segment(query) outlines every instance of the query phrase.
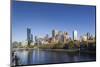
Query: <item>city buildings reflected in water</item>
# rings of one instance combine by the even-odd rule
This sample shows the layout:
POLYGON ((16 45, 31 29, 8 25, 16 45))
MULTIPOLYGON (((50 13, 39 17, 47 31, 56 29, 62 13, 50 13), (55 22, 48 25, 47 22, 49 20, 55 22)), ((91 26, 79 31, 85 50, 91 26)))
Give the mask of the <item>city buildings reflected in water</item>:
POLYGON ((17 51, 17 55, 20 59, 19 58, 20 64, 17 65, 23 65, 38 64, 43 64, 56 63, 60 63, 69 62, 67 63, 72 62, 76 62, 81 61, 79 62, 84 61, 95 61, 96 59, 96 58, 95 54, 89 54, 85 53, 75 52, 73 53, 64 51, 63 49, 59 51, 55 50, 45 50, 47 51, 43 50, 35 49, 36 50, 31 49, 33 50, 29 49, 31 50, 19 50, 17 51))

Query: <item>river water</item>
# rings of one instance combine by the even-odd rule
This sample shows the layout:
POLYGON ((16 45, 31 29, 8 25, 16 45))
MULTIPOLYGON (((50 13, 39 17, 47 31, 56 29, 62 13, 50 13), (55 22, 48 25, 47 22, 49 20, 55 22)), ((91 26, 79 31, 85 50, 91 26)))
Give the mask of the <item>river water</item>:
POLYGON ((95 61, 96 59, 96 55, 94 54, 83 53, 77 52, 72 52, 62 51, 64 50, 59 51, 45 50, 33 49, 29 49, 31 50, 18 50, 17 49, 16 54, 19 59, 19 61, 20 63, 16 65, 29 65, 33 64, 31 65, 42 64, 46 64, 59 63, 63 63, 76 62, 91 61, 95 61))

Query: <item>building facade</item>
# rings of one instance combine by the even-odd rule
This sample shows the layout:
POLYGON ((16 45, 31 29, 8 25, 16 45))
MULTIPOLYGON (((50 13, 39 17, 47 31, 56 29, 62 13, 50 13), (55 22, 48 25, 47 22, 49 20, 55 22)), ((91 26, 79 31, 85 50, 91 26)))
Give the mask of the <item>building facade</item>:
POLYGON ((73 40, 78 40, 77 30, 74 30, 73 33, 73 40))

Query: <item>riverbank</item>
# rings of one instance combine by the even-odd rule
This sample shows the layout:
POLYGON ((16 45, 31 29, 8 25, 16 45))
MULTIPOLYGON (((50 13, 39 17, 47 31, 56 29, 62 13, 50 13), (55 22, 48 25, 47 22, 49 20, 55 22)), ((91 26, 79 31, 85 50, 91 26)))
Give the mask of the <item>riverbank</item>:
POLYGON ((81 50, 79 49, 39 49, 41 50, 52 51, 58 51, 69 52, 77 52, 81 50))
POLYGON ((29 48, 15 48, 11 49, 14 51, 19 50, 37 50, 50 51, 57 51, 70 52, 77 52, 81 50, 79 49, 43 49, 37 48, 39 49, 29 48))
POLYGON ((24 50, 28 51, 26 50, 35 50, 48 51, 53 51, 66 52, 78 52, 85 53, 89 53, 96 54, 96 51, 86 50, 82 50, 78 48, 76 49, 47 49, 35 48, 13 48, 12 51, 24 50))

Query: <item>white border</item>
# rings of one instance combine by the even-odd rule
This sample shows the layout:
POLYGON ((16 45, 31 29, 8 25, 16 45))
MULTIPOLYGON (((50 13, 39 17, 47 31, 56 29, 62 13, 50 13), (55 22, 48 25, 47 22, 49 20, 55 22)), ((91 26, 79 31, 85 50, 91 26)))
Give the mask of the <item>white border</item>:
POLYGON ((9 60, 10 62, 10 1, 8 0, 0 0, 0 67, 8 67, 10 63, 9 60))

